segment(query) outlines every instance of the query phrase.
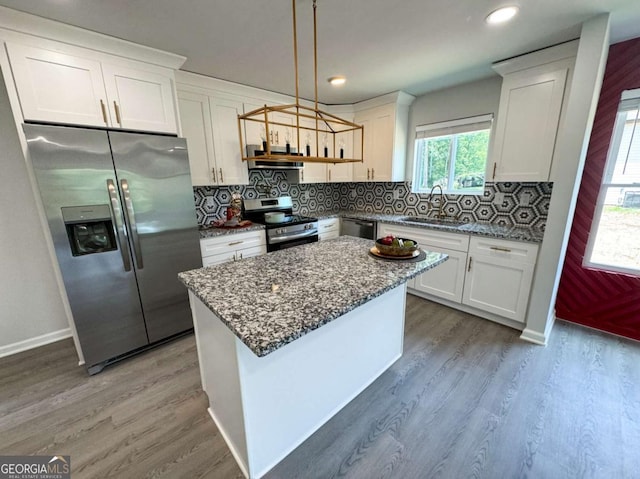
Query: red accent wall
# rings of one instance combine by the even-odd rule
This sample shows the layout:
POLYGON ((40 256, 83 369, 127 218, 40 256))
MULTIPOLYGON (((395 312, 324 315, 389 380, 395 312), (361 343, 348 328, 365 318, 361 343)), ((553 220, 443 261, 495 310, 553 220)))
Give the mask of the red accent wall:
POLYGON ((623 274, 592 270, 581 267, 594 213, 620 97, 623 90, 640 88, 640 37, 611 46, 589 146, 566 256, 556 302, 556 317, 635 339, 640 341, 640 278, 623 274))

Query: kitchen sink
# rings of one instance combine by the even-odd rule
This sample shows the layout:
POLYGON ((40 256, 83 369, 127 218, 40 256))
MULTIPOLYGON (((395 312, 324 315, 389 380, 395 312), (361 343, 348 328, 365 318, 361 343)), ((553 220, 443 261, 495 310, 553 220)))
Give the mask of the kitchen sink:
POLYGON ((433 218, 413 216, 400 217, 400 221, 407 222, 421 223, 433 226, 453 227, 457 227, 461 226, 465 224, 465 222, 451 218, 433 218))

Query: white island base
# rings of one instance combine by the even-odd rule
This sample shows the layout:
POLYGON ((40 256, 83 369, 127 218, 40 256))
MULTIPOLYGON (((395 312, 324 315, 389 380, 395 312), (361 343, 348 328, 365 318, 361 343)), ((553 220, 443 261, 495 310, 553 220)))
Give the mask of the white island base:
POLYGON ((312 434, 385 371, 402 355, 404 326, 406 287, 405 283, 263 357, 258 357, 228 329, 226 325, 193 294, 189 293, 193 315, 203 389, 209 398, 209 412, 246 477, 260 478, 312 434))

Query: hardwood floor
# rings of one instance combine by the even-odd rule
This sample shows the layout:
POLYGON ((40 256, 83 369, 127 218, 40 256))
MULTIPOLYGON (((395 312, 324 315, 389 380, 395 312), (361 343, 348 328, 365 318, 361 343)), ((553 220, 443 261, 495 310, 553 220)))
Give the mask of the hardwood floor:
MULTIPOLYGON (((562 322, 557 323, 549 345, 545 348, 522 342, 517 331, 414 297, 408 297, 404 356, 337 415, 265 476, 269 478, 435 478, 482 477, 487 478, 640 477, 640 344, 562 322)), ((242 474, 206 411, 207 400, 200 388, 194 338, 189 336, 111 367, 90 378, 78 364, 70 339, 0 360, 0 454, 71 454, 72 478, 242 478, 242 474)))

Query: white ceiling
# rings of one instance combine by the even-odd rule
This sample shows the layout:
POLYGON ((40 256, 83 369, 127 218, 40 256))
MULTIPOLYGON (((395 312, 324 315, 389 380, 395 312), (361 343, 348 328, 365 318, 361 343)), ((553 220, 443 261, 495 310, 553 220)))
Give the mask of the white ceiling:
MULTIPOLYGON (((329 104, 355 102, 400 89, 415 95, 492 75, 490 63, 578 37, 581 23, 598 13, 611 12, 612 43, 640 36, 640 0, 318 0, 319 100, 329 104), (484 17, 497 7, 506 4, 518 4, 521 12, 511 23, 499 26, 487 26, 484 17), (345 75, 349 81, 341 88, 330 87, 325 80, 332 75, 345 75)), ((0 0, 1 5, 189 57, 182 69, 287 94, 294 94, 291 0, 0 0)), ((301 97, 313 99, 312 24, 312 0, 297 0, 301 97)))

